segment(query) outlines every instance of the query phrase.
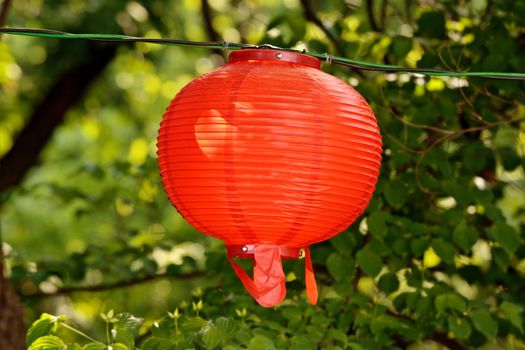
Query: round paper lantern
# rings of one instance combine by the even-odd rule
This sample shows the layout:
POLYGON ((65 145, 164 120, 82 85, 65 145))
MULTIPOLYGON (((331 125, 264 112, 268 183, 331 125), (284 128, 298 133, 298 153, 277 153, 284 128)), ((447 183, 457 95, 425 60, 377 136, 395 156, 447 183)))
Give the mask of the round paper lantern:
POLYGON ((346 83, 320 70, 320 60, 299 53, 265 49, 250 49, 231 52, 227 64, 192 81, 177 94, 163 116, 158 137, 158 158, 163 184, 171 202, 189 223, 203 233, 223 240, 226 244, 230 261, 236 273, 252 296, 263 306, 270 307, 282 301, 286 295, 285 280, 281 259, 306 258, 306 286, 308 297, 314 305, 317 300, 317 290, 308 246, 330 238, 344 230, 364 211, 373 193, 379 172, 381 157, 381 138, 373 112, 362 96, 346 83), (233 261, 233 257, 254 259, 253 279, 233 261))

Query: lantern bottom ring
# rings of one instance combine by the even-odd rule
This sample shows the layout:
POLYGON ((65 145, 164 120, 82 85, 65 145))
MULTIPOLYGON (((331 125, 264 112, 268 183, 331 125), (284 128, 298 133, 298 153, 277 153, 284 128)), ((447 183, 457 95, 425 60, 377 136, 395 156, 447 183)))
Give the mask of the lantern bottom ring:
MULTIPOLYGON (((228 245, 227 248, 229 257, 244 258, 254 259, 254 251, 257 244, 246 244, 244 245, 228 245)), ((304 248, 300 248, 283 246, 279 246, 279 250, 280 254, 283 259, 298 259, 304 257, 304 248)))

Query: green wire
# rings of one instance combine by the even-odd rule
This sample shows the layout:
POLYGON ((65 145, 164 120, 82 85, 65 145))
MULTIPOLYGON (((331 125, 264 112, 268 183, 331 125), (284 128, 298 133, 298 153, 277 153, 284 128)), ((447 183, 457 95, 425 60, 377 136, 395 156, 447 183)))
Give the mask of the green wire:
MULTIPOLYGON (((369 70, 379 70, 389 72, 401 72, 421 74, 429 76, 467 77, 499 78, 518 80, 525 80, 525 73, 501 72, 461 72, 442 70, 419 68, 406 68, 394 65, 377 64, 339 57, 333 57, 330 59, 336 63, 346 63, 350 66, 355 66, 355 68, 361 69, 372 68, 369 70)), ((311 52, 307 52, 308 55, 322 59, 327 59, 327 55, 311 52)))
POLYGON ((78 39, 111 42, 139 42, 163 45, 169 45, 191 47, 198 47, 210 49, 224 49, 237 50, 247 48, 257 49, 270 48, 279 50, 292 51, 301 53, 318 58, 327 62, 350 67, 360 70, 380 71, 387 72, 420 74, 428 76, 469 77, 475 77, 497 79, 525 80, 525 73, 499 72, 460 72, 436 69, 414 68, 409 68, 393 65, 380 64, 372 63, 335 56, 313 52, 300 51, 266 45, 254 45, 238 43, 212 41, 208 42, 199 42, 173 39, 151 38, 145 38, 114 34, 76 34, 44 29, 18 28, 0 28, 0 33, 14 35, 63 39, 78 39))

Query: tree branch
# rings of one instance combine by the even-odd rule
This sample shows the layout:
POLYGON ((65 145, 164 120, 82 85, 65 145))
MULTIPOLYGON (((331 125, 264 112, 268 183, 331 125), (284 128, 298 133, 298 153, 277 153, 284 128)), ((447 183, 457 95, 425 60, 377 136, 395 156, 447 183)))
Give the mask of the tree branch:
MULTIPOLYGON (((312 5, 309 0, 301 0, 301 2, 306 19, 311 22, 318 26, 328 38, 333 45, 337 54, 345 56, 345 50, 341 43, 335 35, 325 26, 317 15, 312 5)), ((350 69, 361 78, 366 78, 365 74, 359 70, 352 68, 350 69)))
POLYGON ((380 30, 375 18, 373 10, 373 0, 366 0, 366 9, 369 21, 369 23, 372 29, 377 32, 380 32, 380 30))
POLYGON ((1 220, 0 223, 0 310, 3 310, 0 313, 0 349, 22 350, 26 348, 23 340, 26 332, 26 328, 24 320, 23 310, 14 289, 4 275, 4 261, 2 229, 1 220))
MULTIPOLYGON (((0 221, 0 305, 4 305, 4 293, 1 292, 5 289, 4 273, 3 264, 4 257, 3 252, 3 246, 2 227, 0 221)), ((2 7, 0 11, 0 27, 3 27, 7 18, 7 17, 11 3, 11 0, 3 0, 2 7)))
POLYGON ((493 5, 493 0, 487 0, 486 7, 484 12, 481 18, 481 24, 485 23, 492 11, 493 5))
POLYGON ((1 307, 6 304, 4 303, 6 302, 5 298, 4 291, 6 288, 7 281, 5 279, 4 272, 4 268, 3 264, 4 260, 3 245, 3 239, 2 224, 0 220, 0 307, 1 307))
POLYGON ((383 0, 381 8, 380 16, 381 22, 381 31, 384 32, 386 28, 386 17, 388 4, 388 0, 383 0))
MULTIPOLYGON (((380 17, 381 22, 380 25, 377 22, 374 15, 374 4, 373 0, 366 0, 366 8, 367 14, 371 28, 376 32, 380 33, 384 33, 384 31, 386 24, 386 12, 388 4, 387 0, 383 0, 381 8, 380 17)), ((390 59, 389 61, 388 55, 383 55, 383 62, 386 64, 390 64, 390 59)))
POLYGON ((6 21, 9 10, 12 0, 4 0, 0 12, 0 27, 3 27, 6 21))
POLYGON ((411 14, 410 15, 412 4, 412 0, 406 0, 404 1, 405 13, 405 18, 407 22, 407 23, 412 24, 413 22, 413 20, 411 14))
MULTIPOLYGON (((22 350, 26 348, 24 338, 26 331, 26 326, 24 320, 24 316, 22 307, 14 290, 8 281, 5 279, 3 262, 4 262, 3 246, 2 227, 0 221, 0 311, 0 349, 22 350)), ((6 21, 11 3, 11 0, 4 0, 0 12, 0 27, 4 26, 6 21)))
POLYGON ((202 271, 196 271, 194 272, 176 275, 170 274, 165 274, 149 275, 133 279, 120 281, 114 283, 89 286, 74 286, 61 288, 51 293, 47 293, 40 291, 29 294, 22 294, 25 298, 34 299, 67 295, 78 292, 102 292, 122 288, 133 286, 161 279, 170 278, 178 280, 187 280, 202 277, 206 274, 202 271))
POLYGON ((5 170, 0 172, 0 193, 20 183, 28 171, 37 161, 41 151, 47 143, 56 127, 62 123, 65 113, 76 103, 102 70, 107 66, 114 56, 116 51, 116 46, 90 45, 90 58, 83 63, 66 70, 55 82, 44 96, 41 103, 35 108, 28 122, 16 139, 13 146, 0 161, 0 167, 5 170))
POLYGON ((448 337, 446 333, 442 333, 438 332, 431 335, 429 339, 441 344, 444 345, 450 349, 457 350, 468 350, 470 349, 458 341, 454 339, 448 337))
POLYGON ((443 142, 452 140, 464 134, 481 131, 487 129, 497 126, 505 125, 520 121, 525 120, 525 117, 521 116, 513 118, 485 124, 486 125, 465 128, 458 130, 453 133, 449 133, 442 136, 436 139, 426 148, 421 152, 419 157, 416 163, 414 172, 417 183, 421 191, 427 194, 431 194, 433 192, 428 189, 424 187, 421 181, 420 168, 421 163, 423 159, 432 149, 436 147, 443 142))
POLYGON ((325 26, 317 15, 312 5, 309 0, 301 0, 302 5, 306 19, 311 22, 318 26, 328 38, 335 48, 337 54, 344 55, 344 49, 339 41, 331 31, 325 26))
POLYGON ((26 328, 24 318, 23 309, 13 288, 4 280, 0 290, 2 301, 0 305, 0 349, 19 350, 27 349, 24 339, 25 339, 26 328))
MULTIPOLYGON (((213 26, 213 17, 212 10, 209 5, 208 0, 201 0, 201 9, 204 21, 206 31, 209 38, 213 41, 222 41, 222 39, 218 32, 217 32, 213 26)), ((213 49, 214 52, 222 56, 224 52, 219 49, 213 49)))

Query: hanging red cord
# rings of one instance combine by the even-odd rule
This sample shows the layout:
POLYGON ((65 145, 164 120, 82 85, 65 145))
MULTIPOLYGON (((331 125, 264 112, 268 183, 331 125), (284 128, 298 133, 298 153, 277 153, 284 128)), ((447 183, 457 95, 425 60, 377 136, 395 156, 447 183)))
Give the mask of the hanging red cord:
POLYGON ((285 280, 281 259, 296 259, 304 256, 306 262, 305 277, 309 299, 313 305, 317 300, 317 290, 308 246, 332 237, 348 227, 366 208, 375 188, 381 160, 381 138, 373 112, 360 94, 346 83, 320 70, 320 61, 313 57, 286 51, 261 49, 233 51, 227 64, 192 81, 174 98, 163 117, 158 138, 158 158, 163 184, 172 203, 188 222, 203 233, 225 241, 232 266, 248 291, 261 305, 268 307, 276 305, 286 297, 285 280), (252 279, 233 261, 233 257, 254 259, 254 275, 252 279))

